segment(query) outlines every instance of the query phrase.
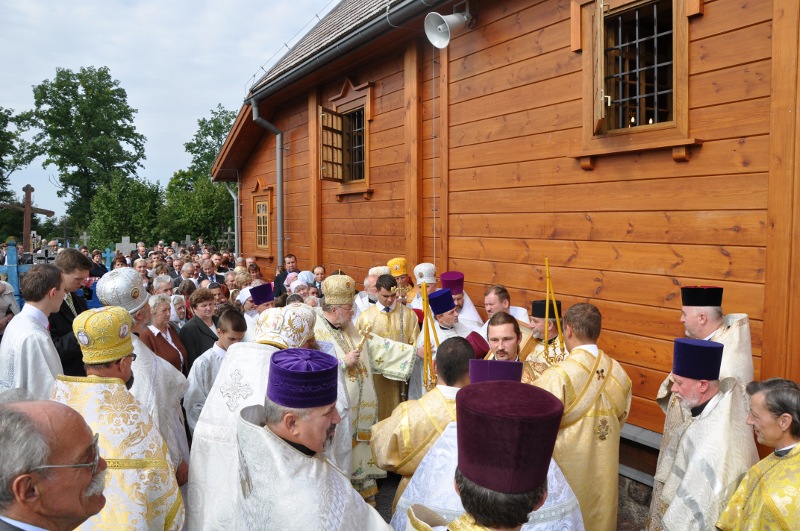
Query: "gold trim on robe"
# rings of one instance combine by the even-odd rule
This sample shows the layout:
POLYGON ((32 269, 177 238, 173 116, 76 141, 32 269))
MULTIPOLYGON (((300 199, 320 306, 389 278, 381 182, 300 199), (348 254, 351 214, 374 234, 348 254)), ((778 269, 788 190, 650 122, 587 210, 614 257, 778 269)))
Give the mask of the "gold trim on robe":
POLYGON ((98 442, 101 456, 108 462, 106 486, 104 492, 107 502, 103 510, 82 524, 80 530, 156 529, 177 530, 183 528, 185 512, 182 498, 164 439, 154 425, 148 414, 129 392, 121 380, 114 378, 62 376, 57 378, 51 399, 71 407, 82 415, 91 429, 99 434, 98 442))
POLYGON ((533 384, 552 393, 562 401, 565 408, 553 455, 579 501, 586 530, 616 530, 617 521, 618 479, 620 433, 630 409, 632 384, 624 370, 618 363, 599 349, 596 357, 584 349, 575 348, 564 361, 545 370, 533 384))

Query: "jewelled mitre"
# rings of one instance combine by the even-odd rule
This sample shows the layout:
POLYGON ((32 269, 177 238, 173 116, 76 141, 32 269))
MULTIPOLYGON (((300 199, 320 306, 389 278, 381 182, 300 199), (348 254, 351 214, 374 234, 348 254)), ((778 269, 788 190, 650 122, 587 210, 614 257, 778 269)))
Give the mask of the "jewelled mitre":
POLYGON ((124 308, 115 306, 88 310, 78 315, 73 322, 73 331, 81 347, 83 363, 91 365, 107 363, 115 361, 127 356, 133 352, 131 337, 132 320, 130 314, 124 308))
POLYGON ((282 349, 300 347, 313 336, 316 316, 313 308, 302 303, 296 302, 280 308, 271 308, 261 313, 258 318, 254 334, 254 342, 264 344, 269 344, 282 349))
POLYGON ((402 257, 398 257, 392 259, 388 261, 387 265, 390 269, 390 274, 395 277, 407 274, 407 260, 402 257))
POLYGON ((96 288, 97 296, 104 306, 119 306, 131 313, 135 313, 146 304, 150 296, 145 289, 140 275, 133 268, 126 267, 113 270, 104 275, 98 282, 96 288))
POLYGON ((436 269, 434 264, 430 263, 419 263, 414 269, 414 276, 416 279, 418 284, 424 283, 432 286, 436 284, 436 269))
POLYGON ((344 275, 333 275, 326 278, 323 282, 323 291, 325 295, 325 304, 332 305, 346 305, 353 304, 355 295, 355 282, 351 277, 344 275))

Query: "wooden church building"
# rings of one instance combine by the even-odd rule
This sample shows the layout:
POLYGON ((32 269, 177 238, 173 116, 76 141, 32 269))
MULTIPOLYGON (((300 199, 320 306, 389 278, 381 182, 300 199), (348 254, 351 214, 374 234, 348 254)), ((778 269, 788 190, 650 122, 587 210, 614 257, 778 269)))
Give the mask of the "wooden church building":
POLYGON ((554 290, 565 307, 580 301, 592 301, 604 314, 600 347, 624 365, 633 382, 633 402, 628 424, 661 433, 664 417, 654 400, 659 385, 671 368, 672 339, 682 336, 680 286, 723 285, 725 313, 749 313, 756 378, 779 376, 800 380, 800 133, 798 79, 800 4, 797 0, 477 0, 458 3, 435 0, 344 0, 254 85, 213 167, 214 179, 239 183, 241 252, 255 257, 270 277, 286 253, 296 254, 301 270, 323 263, 329 272, 340 268, 360 282, 369 268, 401 255, 411 263, 435 262, 438 273, 457 269, 466 275, 468 294, 480 309, 485 288, 496 283, 507 285, 514 305, 527 306, 545 292, 545 258, 549 261, 554 290), (434 11, 442 15, 468 12, 472 20, 440 49, 431 45, 423 29, 425 16, 434 11))

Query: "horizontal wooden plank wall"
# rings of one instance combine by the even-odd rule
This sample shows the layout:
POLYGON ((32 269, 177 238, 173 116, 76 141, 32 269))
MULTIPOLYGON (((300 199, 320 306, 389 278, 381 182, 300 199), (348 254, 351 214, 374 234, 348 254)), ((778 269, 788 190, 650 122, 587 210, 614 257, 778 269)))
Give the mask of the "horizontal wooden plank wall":
POLYGON ((370 200, 359 194, 344 196, 340 203, 336 197, 340 185, 323 180, 321 194, 321 215, 322 261, 329 272, 339 268, 355 279, 359 287, 371 266, 385 264, 389 259, 405 254, 406 229, 404 224, 405 168, 406 153, 404 135, 404 50, 399 48, 386 54, 383 61, 342 73, 342 77, 327 84, 322 88, 320 100, 323 104, 340 91, 345 76, 349 76, 354 84, 373 83, 373 118, 369 125, 369 183, 374 192, 370 200))
MULTIPOLYGON (((663 415, 652 399, 671 366, 672 339, 684 335, 680 319, 680 286, 717 284, 725 287, 724 310, 750 314, 756 377, 760 374, 764 307, 768 197, 772 3, 768 0, 740 3, 730 0, 706 1, 704 15, 690 19, 689 73, 690 136, 704 139, 704 146, 692 149, 689 163, 674 163, 668 150, 598 157, 594 171, 583 171, 570 156, 581 142, 581 56, 570 51, 569 2, 564 0, 529 1, 482 3, 477 27, 454 38, 449 47, 449 83, 448 267, 466 273, 468 294, 480 308, 487 285, 505 283, 516 306, 543 296, 545 285, 544 258, 549 258, 554 288, 567 307, 581 300, 595 303, 604 315, 604 330, 599 344, 624 365, 633 382, 634 403, 629 422, 658 432, 663 429, 663 415)), ((427 80, 423 90, 425 117, 435 118, 437 111, 427 80)), ((431 212, 434 186, 426 174, 422 212, 431 212)), ((426 220, 425 257, 433 254, 432 224, 426 220)), ((424 131, 430 132, 434 124, 425 122, 424 131)))
MULTIPOLYGON (((411 88, 419 95, 421 201, 417 209, 421 232, 421 260, 438 262, 439 270, 456 269, 466 273, 468 294, 481 310, 484 288, 497 282, 508 286, 514 305, 526 306, 545 292, 544 258, 549 258, 555 290, 566 306, 588 300, 599 306, 605 320, 600 345, 623 364, 635 384, 631 423, 661 432, 664 418, 652 398, 671 365, 672 340, 684 334, 680 319, 680 286, 715 283, 725 288, 724 310, 750 314, 756 377, 761 371, 770 197, 770 138, 772 61, 772 1, 706 0, 704 14, 689 20, 689 135, 704 140, 703 146, 691 148, 689 163, 674 163, 668 151, 633 152, 596 158, 594 171, 583 171, 572 155, 582 145, 582 56, 570 50, 570 0, 508 0, 482 3, 476 27, 455 36, 444 53, 420 38, 418 76, 404 72, 405 43, 386 51, 382 60, 357 67, 314 89, 323 104, 340 91, 345 75, 355 83, 373 83, 373 119, 369 125, 371 200, 354 194, 337 201, 338 184, 323 181, 319 188, 319 235, 312 239, 308 227, 314 190, 308 181, 310 157, 308 96, 281 105, 271 121, 285 131, 286 252, 297 254, 302 269, 309 268, 315 242, 327 270, 342 269, 360 283, 369 268, 403 253, 406 248, 408 129, 415 124, 405 113, 411 88), (418 78, 416 87, 404 87, 405 80, 418 78)), ((243 252, 255 251, 252 191, 255 180, 274 184, 274 137, 266 133, 242 172, 243 252)))
MULTIPOLYGON (((240 198, 242 211, 241 230, 241 247, 243 255, 256 257, 266 279, 273 279, 277 265, 277 199, 275 187, 276 179, 276 136, 266 131, 241 172, 240 198), (262 194, 261 185, 272 188, 271 237, 271 254, 257 248, 255 235, 256 223, 253 214, 253 197, 262 194), (254 192, 257 185, 259 189, 254 192)), ((300 268, 306 269, 310 259, 310 240, 307 228, 310 219, 308 176, 309 149, 307 100, 303 98, 281 105, 281 112, 265 118, 283 132, 284 153, 283 158, 284 193, 284 222, 285 252, 296 254, 300 268)))

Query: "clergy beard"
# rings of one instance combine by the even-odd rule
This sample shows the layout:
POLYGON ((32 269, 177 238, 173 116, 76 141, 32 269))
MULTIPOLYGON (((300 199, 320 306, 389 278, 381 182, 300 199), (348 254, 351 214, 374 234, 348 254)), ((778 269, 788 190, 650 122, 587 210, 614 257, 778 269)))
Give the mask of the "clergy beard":
POLYGON ((127 390, 130 390, 132 387, 134 383, 134 376, 132 372, 130 378, 125 384, 127 390))
POLYGON ((326 433, 326 439, 323 447, 323 451, 326 452, 332 447, 334 437, 336 429, 336 425, 334 424, 329 427, 326 433))
POLYGON ((102 494, 104 490, 106 481, 107 471, 108 470, 104 470, 96 474, 92 479, 88 487, 84 492, 84 497, 90 497, 102 494))
POLYGON ((246 312, 245 311, 245 315, 247 315, 253 318, 257 318, 259 316, 259 312, 257 310, 253 309, 246 312))

